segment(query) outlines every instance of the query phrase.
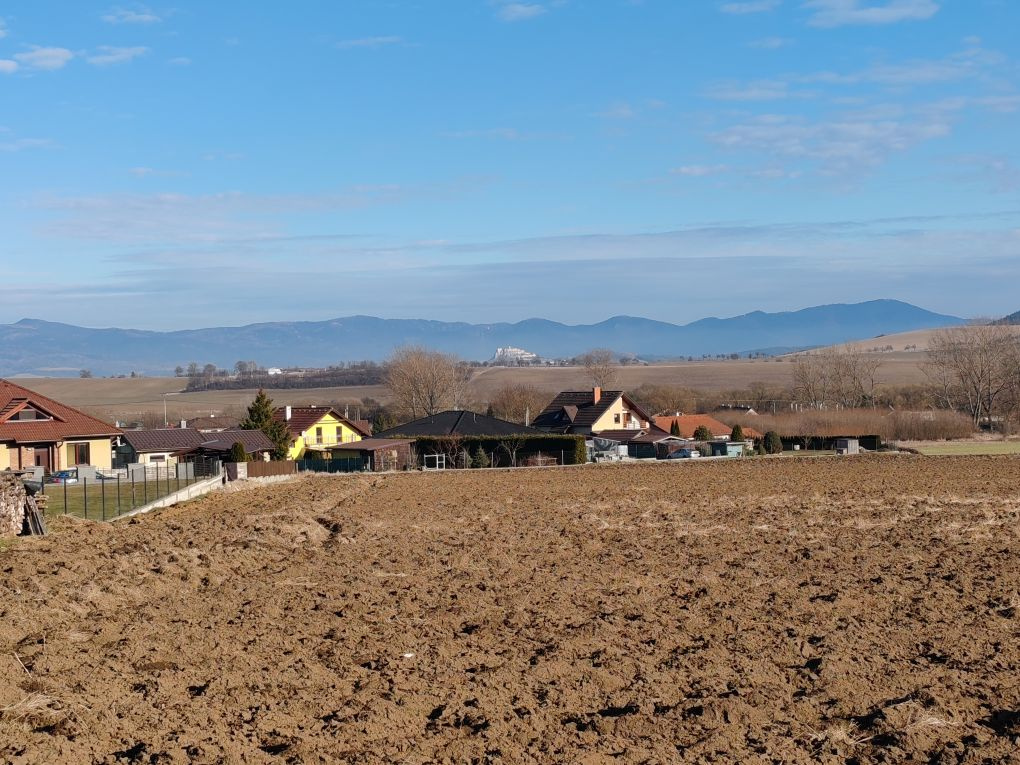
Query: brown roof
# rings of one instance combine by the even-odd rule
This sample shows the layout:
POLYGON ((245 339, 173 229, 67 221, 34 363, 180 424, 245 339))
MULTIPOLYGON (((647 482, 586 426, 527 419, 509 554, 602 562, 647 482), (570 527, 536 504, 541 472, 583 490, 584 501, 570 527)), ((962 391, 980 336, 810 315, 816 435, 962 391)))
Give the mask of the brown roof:
POLYGON ((194 428, 160 428, 148 430, 129 430, 124 432, 123 439, 138 453, 152 452, 174 452, 196 448, 204 441, 204 435, 194 428))
POLYGON ((553 400, 531 423, 533 427, 552 432, 566 433, 576 430, 580 431, 591 428, 605 412, 609 410, 615 401, 623 396, 629 405, 633 409, 646 420, 650 419, 647 414, 622 391, 602 390, 598 402, 594 401, 593 391, 589 389, 584 391, 565 391, 558 394, 553 400))
POLYGON ((223 430, 237 428, 240 423, 240 419, 236 417, 224 415, 218 416, 198 417, 187 420, 187 426, 201 431, 223 430))
POLYGON ((371 428, 366 429, 358 425, 359 421, 346 418, 334 408, 327 406, 322 407, 316 406, 292 406, 290 419, 286 419, 286 407, 277 407, 273 413, 273 418, 285 424, 293 437, 298 437, 321 420, 325 416, 329 414, 341 421, 363 436, 371 436, 371 428))
MULTIPOLYGON (((689 414, 677 416, 663 416, 654 418, 654 424, 668 433, 672 431, 672 425, 675 421, 679 426, 680 435, 685 438, 693 438, 694 433, 702 424, 712 433, 713 437, 719 438, 724 437, 729 438, 733 428, 708 415, 700 414, 689 414)), ((756 439, 764 436, 753 428, 741 425, 746 438, 756 439)))
POLYGON ((0 442, 24 443, 55 442, 77 437, 111 437, 120 435, 121 431, 116 427, 66 405, 6 380, 0 380, 0 442), (29 420, 11 421, 12 415, 29 405, 51 416, 51 420, 29 420))
POLYGON ((197 450, 223 452, 228 452, 235 442, 240 442, 248 453, 273 450, 274 446, 272 442, 261 430, 227 430, 215 433, 203 433, 193 428, 160 428, 149 430, 132 430, 124 432, 124 440, 137 452, 171 452, 180 454, 189 453, 197 450))
POLYGON ((670 433, 654 426, 647 429, 623 429, 605 430, 593 433, 593 437, 610 440, 617 441, 621 443, 655 443, 671 438, 670 433))

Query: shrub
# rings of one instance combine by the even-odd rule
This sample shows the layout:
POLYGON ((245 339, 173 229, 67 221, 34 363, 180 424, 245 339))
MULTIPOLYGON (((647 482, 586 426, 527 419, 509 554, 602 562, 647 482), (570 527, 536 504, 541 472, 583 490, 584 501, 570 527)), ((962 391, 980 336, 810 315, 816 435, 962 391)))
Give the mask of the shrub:
POLYGON ((240 442, 234 442, 229 453, 229 462, 240 463, 250 461, 242 443, 240 442))
POLYGON ((779 454, 783 452, 783 447, 780 435, 774 430, 770 430, 765 434, 764 443, 765 452, 769 454, 779 454))
POLYGON ((706 426, 701 425, 694 431, 693 438, 697 441, 708 441, 712 440, 712 434, 706 426))
POLYGON ((730 437, 730 441, 739 442, 746 440, 740 423, 733 426, 730 437))

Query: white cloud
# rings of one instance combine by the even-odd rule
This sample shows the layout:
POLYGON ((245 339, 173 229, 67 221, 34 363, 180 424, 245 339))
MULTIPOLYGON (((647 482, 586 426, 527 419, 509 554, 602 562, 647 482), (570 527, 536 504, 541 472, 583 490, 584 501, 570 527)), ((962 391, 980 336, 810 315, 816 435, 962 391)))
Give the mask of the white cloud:
POLYGON ((143 46, 125 47, 107 46, 105 45, 98 48, 99 52, 92 55, 86 59, 88 63, 97 66, 106 66, 129 62, 134 59, 147 53, 149 49, 143 46))
POLYGON ((936 0, 886 0, 877 4, 866 0, 805 0, 803 7, 814 11, 808 23, 812 26, 827 28, 849 25, 880 25, 896 23, 903 21, 915 21, 929 19, 939 11, 940 7, 936 0))
POLYGON ((141 6, 134 9, 115 8, 102 16, 102 19, 108 23, 115 24, 149 24, 161 22, 162 18, 149 9, 141 6))
POLYGON ((9 153, 32 149, 49 148, 53 146, 53 142, 47 139, 39 139, 24 138, 7 141, 0 141, 0 151, 9 153))
POLYGON ((758 80, 746 83, 720 83, 708 89, 704 94, 708 97, 716 100, 739 101, 763 101, 780 100, 794 98, 810 98, 817 94, 805 91, 795 91, 790 89, 790 84, 783 80, 758 80))
POLYGON ((749 42, 748 47, 766 50, 774 50, 789 46, 794 44, 794 40, 790 38, 776 37, 767 37, 749 42))
POLYGON ((932 108, 911 118, 906 116, 881 118, 877 115, 861 114, 816 121, 785 115, 763 115, 714 133, 709 138, 718 145, 731 150, 761 152, 774 157, 818 163, 825 174, 853 174, 880 164, 893 154, 904 152, 926 141, 947 136, 951 130, 949 115, 943 110, 932 108))
POLYGON ((514 2, 500 2, 495 15, 502 21, 509 22, 514 22, 526 20, 534 18, 545 13, 547 9, 542 5, 536 3, 514 2))
POLYGON ((176 57, 168 60, 167 63, 173 66, 189 66, 192 62, 191 58, 185 57, 176 57))
POLYGON ((628 102, 616 102, 603 112, 598 113, 598 116, 611 119, 618 119, 623 120, 632 119, 638 115, 636 111, 628 102))
POLYGON ((15 72, 19 69, 19 65, 16 61, 8 59, 0 59, 0 74, 10 74, 15 72))
POLYGON ((722 164, 714 165, 686 165, 671 169, 670 174, 688 177, 704 177, 722 174, 728 172, 730 168, 726 165, 722 164))
POLYGON ((519 130, 512 128, 492 128, 494 129, 454 131, 443 133, 443 137, 459 139, 482 138, 501 139, 499 140, 513 141, 520 140, 525 137, 519 130))
POLYGON ((29 52, 15 54, 13 58, 22 65, 32 69, 47 70, 56 70, 64 67, 75 55, 67 48, 33 46, 29 52))
POLYGON ((368 48, 372 49, 392 45, 402 44, 403 40, 400 36, 375 36, 369 37, 343 40, 336 43, 335 47, 339 49, 347 49, 368 48))
POLYGON ((744 15, 772 11, 781 4, 781 0, 748 0, 744 2, 728 2, 720 6, 720 11, 733 15, 744 15))
POLYGON ((6 24, 3 18, 0 18, 0 39, 4 38, 8 35, 6 24))

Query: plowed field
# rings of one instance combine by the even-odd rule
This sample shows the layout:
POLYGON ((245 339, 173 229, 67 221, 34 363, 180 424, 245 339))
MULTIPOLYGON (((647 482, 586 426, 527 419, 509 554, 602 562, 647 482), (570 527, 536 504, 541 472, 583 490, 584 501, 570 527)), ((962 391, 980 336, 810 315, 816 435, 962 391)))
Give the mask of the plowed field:
POLYGON ((0 547, 0 763, 378 763, 1016 762, 1020 745, 1020 458, 906 458, 754 459, 721 463, 312 478, 218 495, 116 525, 58 520, 53 536, 0 547))

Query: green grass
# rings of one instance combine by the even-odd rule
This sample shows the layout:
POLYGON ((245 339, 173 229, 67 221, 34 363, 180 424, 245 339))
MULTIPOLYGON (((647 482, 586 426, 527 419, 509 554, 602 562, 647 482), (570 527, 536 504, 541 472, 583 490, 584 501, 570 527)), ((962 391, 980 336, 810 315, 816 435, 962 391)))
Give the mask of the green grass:
POLYGON ((1020 441, 1005 441, 1003 442, 975 442, 949 443, 930 446, 924 446, 916 447, 918 452, 924 455, 940 456, 951 455, 963 456, 968 455, 1020 455, 1020 441))
MULTIPOLYGON (((118 501, 118 483, 114 481, 89 481, 86 487, 81 484, 46 484, 45 492, 48 497, 47 517, 65 514, 97 520, 108 520, 178 490, 177 480, 171 477, 168 491, 165 479, 160 479, 158 487, 155 481, 137 481, 134 485, 124 480, 120 481, 118 501)), ((183 489, 189 483, 194 483, 195 479, 186 482, 182 479, 179 487, 183 489)))

